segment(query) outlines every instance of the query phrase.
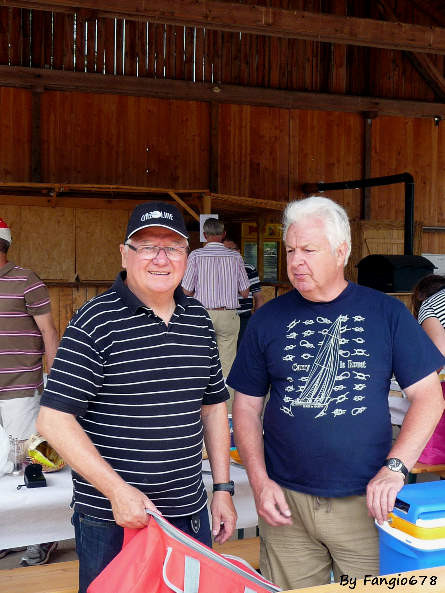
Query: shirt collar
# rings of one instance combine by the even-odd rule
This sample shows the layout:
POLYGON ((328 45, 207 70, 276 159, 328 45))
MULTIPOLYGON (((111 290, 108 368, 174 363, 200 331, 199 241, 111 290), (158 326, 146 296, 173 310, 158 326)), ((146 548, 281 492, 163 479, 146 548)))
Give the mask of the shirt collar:
MULTIPOLYGON (((126 276, 127 274, 125 270, 119 273, 112 287, 117 293, 124 303, 130 310, 133 315, 137 313, 140 309, 152 311, 152 309, 143 303, 128 287, 125 283, 126 276)), ((180 285, 175 289, 174 298, 176 305, 180 305, 184 311, 187 305, 187 298, 183 291, 180 285)))
POLYGON ((0 277, 4 276, 5 275, 16 266, 15 265, 13 262, 8 262, 1 268, 0 269, 0 277))

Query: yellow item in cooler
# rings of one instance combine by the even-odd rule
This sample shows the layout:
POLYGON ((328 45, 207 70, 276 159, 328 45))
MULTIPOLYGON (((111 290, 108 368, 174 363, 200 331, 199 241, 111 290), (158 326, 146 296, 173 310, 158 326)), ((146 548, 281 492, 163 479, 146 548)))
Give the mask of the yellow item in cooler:
POLYGON ((392 513, 389 513, 389 522, 391 527, 406 533, 418 539, 445 539, 445 526, 431 527, 423 527, 412 523, 392 513))

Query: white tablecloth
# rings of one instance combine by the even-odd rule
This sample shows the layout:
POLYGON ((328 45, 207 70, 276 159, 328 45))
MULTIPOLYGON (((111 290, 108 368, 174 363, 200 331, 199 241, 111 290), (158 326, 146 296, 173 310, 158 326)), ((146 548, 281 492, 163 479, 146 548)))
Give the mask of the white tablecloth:
POLYGON ((16 476, 0 476, 0 549, 16 547, 45 542, 56 541, 73 538, 74 531, 70 521, 72 512, 69 506, 72 496, 72 484, 70 468, 65 468, 59 472, 45 474, 47 487, 31 488, 24 487, 17 491, 17 485, 25 482, 23 474, 16 476))
MULTIPOLYGON (((23 475, 0 477, 0 549, 16 547, 45 542, 74 538, 74 531, 70 521, 72 512, 69 506, 72 498, 72 484, 70 468, 65 468, 59 472, 45 474, 48 487, 36 488, 22 488, 17 491, 17 485, 24 482, 23 475)), ((257 516, 253 499, 245 470, 240 466, 231 465, 231 477, 235 482, 236 493, 234 499, 234 503, 238 513, 238 521, 237 528, 254 527, 257 523, 257 516)), ((212 481, 211 475, 205 472, 209 470, 208 461, 203 461, 203 467, 204 473, 203 477, 207 492, 211 493, 212 481)))

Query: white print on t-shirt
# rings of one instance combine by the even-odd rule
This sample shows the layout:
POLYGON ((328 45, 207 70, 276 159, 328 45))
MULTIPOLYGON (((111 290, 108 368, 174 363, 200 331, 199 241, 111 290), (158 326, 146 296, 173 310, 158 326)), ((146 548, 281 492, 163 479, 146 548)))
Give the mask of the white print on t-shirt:
POLYGON ((365 331, 361 323, 366 319, 358 314, 350 319, 349 315, 339 315, 335 321, 319 316, 315 319, 294 320, 286 326, 286 340, 282 360, 290 364, 281 412, 293 417, 294 407, 313 408, 319 411, 314 418, 319 418, 331 414, 333 418, 347 414, 355 416, 364 412, 368 406, 357 404, 366 400, 367 379, 371 376, 364 371, 367 365, 366 360, 369 354, 364 346, 365 339, 356 335, 365 331), (313 329, 300 332, 293 331, 300 323, 304 326, 313 325, 313 329), (330 409, 331 404, 337 405, 330 409), (351 402, 348 406, 345 402, 351 402))

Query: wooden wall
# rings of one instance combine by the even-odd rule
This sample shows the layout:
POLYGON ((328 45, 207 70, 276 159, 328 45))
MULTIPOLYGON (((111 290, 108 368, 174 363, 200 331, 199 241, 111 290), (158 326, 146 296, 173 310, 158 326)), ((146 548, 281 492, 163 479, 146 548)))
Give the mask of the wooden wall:
MULTIPOLYGON (((208 103, 122 96, 46 91, 40 97, 40 110, 42 182, 107 183, 189 188, 210 186, 210 154, 216 153, 217 192, 286 201, 302 196, 302 183, 321 181, 329 182, 364 177, 364 118, 358 114, 227 105, 218 105, 214 111, 217 124, 216 145, 210 132, 212 107, 208 103)), ((12 251, 19 262, 35 268, 46 279, 73 280, 77 273, 82 280, 111 280, 120 264, 115 258, 132 203, 118 211, 86 210, 79 201, 79 208, 18 207, 9 198, 0 213, 13 226, 16 239, 12 251)), ((377 117, 372 124, 370 157, 372 177, 408 171, 414 175, 416 190, 415 219, 428 226, 445 226, 445 202, 443 196, 445 176, 445 123, 427 119, 395 117, 377 117)), ((31 181, 31 91, 0 87, 0 181, 31 181)), ((404 205, 403 184, 371 190, 371 219, 381 221, 402 222, 404 205)), ((362 194, 357 190, 330 193, 332 197, 344 205, 352 219, 360 218, 362 194)), ((423 233, 422 252, 445 252, 445 233, 423 233)))
POLYGON ((208 186, 208 158, 209 112, 206 103, 153 99, 140 97, 61 92, 45 92, 41 102, 42 155, 42 180, 50 182, 68 181, 76 183, 114 184, 159 187, 199 188, 208 186))

